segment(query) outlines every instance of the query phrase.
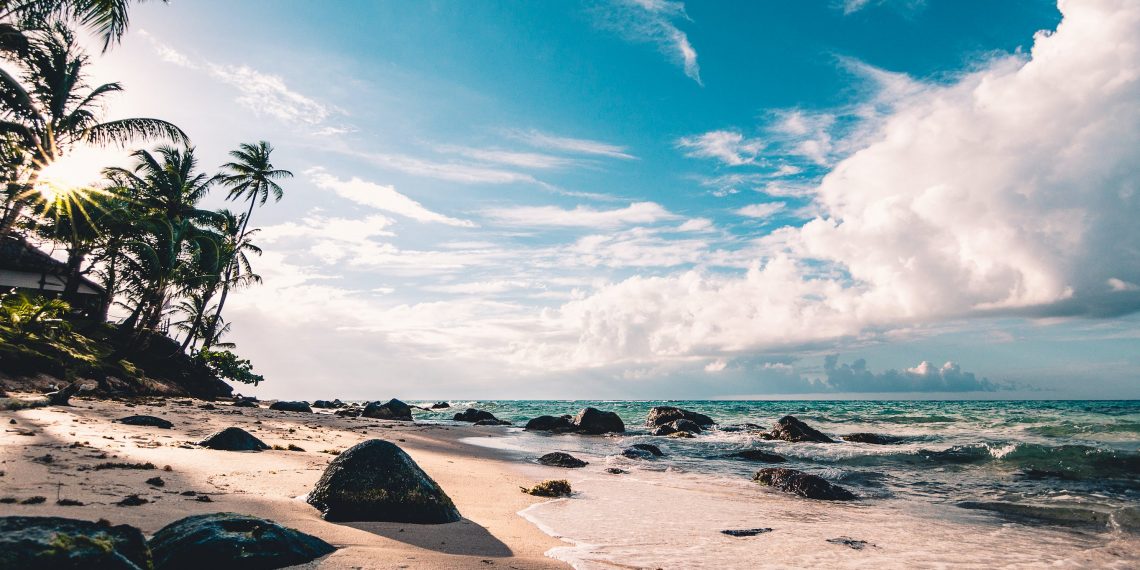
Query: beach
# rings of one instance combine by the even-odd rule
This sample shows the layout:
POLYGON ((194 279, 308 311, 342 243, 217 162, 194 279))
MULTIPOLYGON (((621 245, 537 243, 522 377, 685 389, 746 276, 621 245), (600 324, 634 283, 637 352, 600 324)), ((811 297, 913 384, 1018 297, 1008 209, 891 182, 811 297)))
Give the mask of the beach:
POLYGON ((330 414, 302 414, 216 404, 214 410, 201 409, 207 402, 185 399, 156 399, 141 403, 75 399, 73 405, 0 413, 5 433, 0 442, 0 496, 24 499, 41 495, 48 500, 38 505, 0 504, 0 516, 56 516, 134 525, 148 535, 183 517, 201 513, 232 512, 260 516, 321 538, 339 550, 305 567, 340 568, 506 568, 529 569, 566 568, 565 564, 544 556, 544 551, 561 544, 515 513, 543 500, 521 493, 518 487, 537 483, 520 475, 491 448, 461 444, 458 439, 473 435, 471 428, 416 425, 405 422, 338 417, 330 414), (404 449, 452 498, 464 518, 458 523, 431 525, 374 522, 333 524, 322 520, 318 511, 302 500, 334 456, 324 450, 343 450, 368 439, 387 439, 404 449), (227 452, 200 448, 192 444, 213 432, 231 426, 239 426, 271 445, 295 445, 306 451, 227 452), (175 424, 171 429, 122 425, 111 420, 134 414, 159 416, 175 424), (155 469, 93 469, 105 462, 154 463, 155 469), (134 493, 149 502, 135 507, 114 504, 134 493), (58 506, 56 497, 82 502, 83 506, 58 506), (155 488, 144 481, 161 476, 165 486, 155 488))

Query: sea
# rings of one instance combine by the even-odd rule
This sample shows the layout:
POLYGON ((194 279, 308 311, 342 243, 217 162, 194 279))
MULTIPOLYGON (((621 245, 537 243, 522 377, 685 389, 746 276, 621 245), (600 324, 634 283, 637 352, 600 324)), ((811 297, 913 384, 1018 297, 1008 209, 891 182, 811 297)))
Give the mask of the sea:
POLYGON ((451 415, 468 407, 486 410, 518 427, 475 427, 465 443, 495 448, 515 459, 535 481, 565 477, 575 490, 573 496, 537 504, 518 513, 565 544, 546 553, 577 568, 921 568, 1140 568, 1140 401, 452 401, 449 410, 416 411, 417 421, 449 423, 451 415), (725 457, 731 452, 757 448, 786 457, 780 466, 816 474, 857 494, 853 502, 818 501, 780 493, 751 481, 756 470, 770 465, 725 457), (625 434, 597 436, 527 432, 520 427, 538 415, 573 414, 588 406, 618 413, 626 425, 625 434), (709 415, 718 425, 689 440, 650 436, 644 424, 653 406, 674 406, 709 415), (795 443, 765 440, 746 423, 767 427, 791 414, 835 439, 837 443, 795 443), (537 465, 537 456, 562 450, 590 463, 583 469, 560 469, 537 465), (902 438, 896 445, 842 442, 844 434, 870 432, 902 438), (620 451, 636 442, 658 445, 665 455, 652 459, 624 457, 620 451), (724 530, 758 530, 753 536, 730 536, 724 530), (627 472, 615 475, 605 471, 613 466, 627 472))

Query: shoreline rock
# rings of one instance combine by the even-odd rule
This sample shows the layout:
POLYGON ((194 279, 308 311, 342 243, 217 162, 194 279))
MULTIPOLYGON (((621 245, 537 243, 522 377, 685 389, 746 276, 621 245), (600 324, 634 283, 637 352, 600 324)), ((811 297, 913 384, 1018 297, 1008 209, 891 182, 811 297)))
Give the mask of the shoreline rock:
POLYGON ((765 468, 758 471, 752 479, 757 483, 775 488, 783 492, 797 495, 807 498, 820 500, 839 501, 855 500, 856 496, 847 489, 833 484, 818 476, 787 468, 765 468))
POLYGON ((658 406, 651 409, 647 416, 646 423, 646 427, 653 428, 672 423, 677 420, 687 420, 694 423, 702 428, 708 427, 717 424, 714 420, 706 415, 676 407, 668 406, 658 406))
POLYGON ((230 427, 214 433, 202 440, 197 444, 211 449, 229 451, 259 451, 271 449, 270 447, 253 435, 240 428, 230 427))
POLYGON ((361 413, 362 417, 377 419, 381 419, 403 421, 414 421, 410 406, 403 402, 397 399, 392 399, 385 403, 373 402, 366 405, 361 413))
POLYGON ((312 409, 307 402, 301 401, 280 401, 272 403, 269 407, 270 410, 296 412, 312 413, 312 409))
POLYGON ((568 468, 578 468, 585 467, 589 463, 562 452, 552 452, 544 455, 538 458, 538 462, 543 465, 555 467, 568 468))
POLYGON ((834 440, 791 415, 787 415, 777 421, 771 430, 762 436, 766 439, 775 439, 793 442, 804 442, 835 443, 834 440))
POLYGON ((258 517, 233 513, 223 512, 186 517, 174 522, 157 531, 149 542, 155 570, 194 570, 204 568, 278 568, 304 564, 333 552, 337 549, 321 539, 258 517))

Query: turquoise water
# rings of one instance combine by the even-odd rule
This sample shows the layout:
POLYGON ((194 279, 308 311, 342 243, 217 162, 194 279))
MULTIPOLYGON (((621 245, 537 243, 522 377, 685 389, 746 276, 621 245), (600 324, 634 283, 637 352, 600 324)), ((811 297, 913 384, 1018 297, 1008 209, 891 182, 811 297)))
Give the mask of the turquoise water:
POLYGON ((570 471, 535 466, 534 478, 570 477, 578 492, 572 500, 536 506, 525 514, 539 526, 575 545, 551 554, 580 568, 637 567, 741 567, 738 557, 755 555, 760 544, 775 566, 858 566, 869 561, 818 546, 828 532, 861 532, 880 541, 875 564, 908 566, 972 564, 1030 567, 1047 564, 1130 567, 1140 556, 1140 401, 454 401, 451 409, 432 412, 416 410, 417 421, 448 422, 454 413, 468 407, 486 410, 521 427, 534 416, 573 414, 587 405, 620 414, 628 432, 606 437, 534 433, 515 428, 472 428, 472 442, 499 447, 524 464, 549 451, 566 451, 592 462, 586 469, 570 471), (818 474, 860 496, 858 503, 844 506, 779 495, 750 482, 756 470, 767 465, 722 457, 740 449, 763 449, 788 458, 783 466, 818 474), (719 425, 691 440, 649 436, 644 422, 650 408, 659 405, 675 406, 710 415, 719 425), (767 441, 741 423, 767 427, 789 413, 838 440, 831 444, 767 441), (750 542, 724 542, 720 529, 770 526, 782 520, 782 529, 750 542), (658 444, 667 455, 654 461, 621 457, 624 447, 639 442, 658 444), (846 433, 871 432, 904 438, 897 445, 873 445, 838 441, 846 433), (672 516, 669 540, 658 540, 662 528, 644 522, 672 516), (619 467, 631 473, 618 478, 604 473, 605 467, 619 467), (480 433, 506 436, 481 439, 480 433))

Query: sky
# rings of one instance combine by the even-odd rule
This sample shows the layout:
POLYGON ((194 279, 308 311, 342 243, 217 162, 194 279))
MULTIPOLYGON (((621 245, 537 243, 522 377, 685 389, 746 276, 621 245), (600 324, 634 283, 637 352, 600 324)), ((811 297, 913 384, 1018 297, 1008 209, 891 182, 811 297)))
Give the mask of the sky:
MULTIPOLYGON (((188 132, 206 169, 216 168, 239 143, 269 140, 277 166, 293 171, 284 199, 254 211, 255 241, 266 250, 253 264, 265 283, 232 295, 226 310, 237 352, 267 378, 262 386, 240 392, 279 398, 635 398, 1140 398, 1140 4, 1131 0, 837 0, 730 3, 663 0, 346 2, 178 0, 132 5, 130 33, 108 55, 94 54, 93 81, 121 81, 127 90, 106 109, 107 117, 148 116, 170 120, 188 132)), ((106 150, 72 164, 108 162, 106 150)), ((209 204, 226 205, 219 190, 209 204)))

